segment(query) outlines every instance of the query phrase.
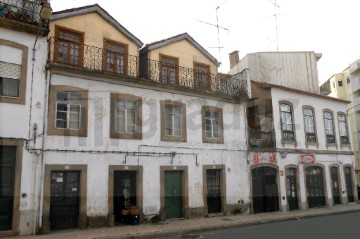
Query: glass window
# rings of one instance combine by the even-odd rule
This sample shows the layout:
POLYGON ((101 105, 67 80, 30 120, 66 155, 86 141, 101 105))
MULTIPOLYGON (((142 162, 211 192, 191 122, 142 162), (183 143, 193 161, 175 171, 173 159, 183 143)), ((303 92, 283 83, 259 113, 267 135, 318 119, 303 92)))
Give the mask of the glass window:
POLYGON ((306 143, 307 142, 314 142, 318 141, 316 139, 315 127, 314 116, 313 110, 310 108, 304 108, 303 111, 305 123, 306 143))
POLYGON ((294 140, 294 134, 292 118, 292 109, 291 105, 283 103, 280 105, 281 115, 282 133, 282 138, 285 140, 294 140))
POLYGON ((209 67, 207 66, 199 65, 195 65, 195 88, 198 89, 204 90, 208 89, 209 73, 209 67))
POLYGON ((59 37, 57 47, 57 61, 63 63, 65 63, 73 65, 79 65, 80 63, 80 52, 81 34, 80 34, 73 32, 62 30, 60 30, 59 35, 59 37))
POLYGON ((115 132, 120 133, 125 133, 132 134, 136 133, 137 121, 137 104, 135 100, 122 99, 118 99, 116 100, 115 117, 115 132))
POLYGON ((125 46, 124 46, 110 42, 106 42, 106 70, 109 71, 118 73, 123 74, 125 73, 125 65, 126 55, 125 57, 126 51, 125 46))
POLYGON ((220 112, 216 111, 205 111, 205 134, 207 138, 218 139, 221 137, 220 126, 220 112))
POLYGON ((161 81, 168 84, 176 84, 177 74, 176 76, 177 61, 175 58, 163 57, 161 57, 161 81))
POLYGON ((324 112, 324 116, 325 130, 327 141, 327 143, 335 143, 335 139, 333 125, 333 116, 331 112, 324 112))
POLYGON ((4 77, 0 77, 0 96, 15 97, 19 97, 19 79, 13 79, 4 77))
POLYGON ((165 135, 170 136, 182 136, 182 110, 180 106, 170 105, 165 105, 165 135))
POLYGON ((81 127, 81 121, 82 95, 77 93, 69 92, 58 92, 56 95, 56 115, 55 119, 56 123, 56 128, 61 129, 68 129, 79 130, 81 127))
POLYGON ((341 144, 348 144, 349 142, 347 127, 347 125, 346 118, 344 114, 339 114, 338 117, 340 136, 341 144))

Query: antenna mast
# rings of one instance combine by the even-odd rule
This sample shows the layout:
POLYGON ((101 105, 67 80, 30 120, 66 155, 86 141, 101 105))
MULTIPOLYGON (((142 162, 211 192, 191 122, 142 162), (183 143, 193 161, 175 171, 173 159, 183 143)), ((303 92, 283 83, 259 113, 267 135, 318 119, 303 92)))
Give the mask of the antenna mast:
POLYGON ((278 11, 277 10, 281 8, 279 7, 281 6, 277 5, 277 0, 271 1, 272 0, 267 0, 271 3, 274 4, 275 9, 274 18, 275 22, 276 38, 276 43, 277 51, 279 51, 279 47, 278 46, 279 42, 278 37, 278 23, 277 18, 279 15, 278 11))
POLYGON ((221 64, 221 48, 223 48, 224 47, 220 45, 220 29, 227 31, 231 30, 230 29, 223 27, 219 25, 219 19, 218 12, 221 6, 225 4, 225 3, 230 0, 226 0, 217 6, 216 7, 216 24, 212 24, 204 21, 198 20, 195 19, 195 20, 200 22, 206 24, 213 26, 217 28, 217 36, 218 46, 216 47, 209 47, 212 48, 218 48, 219 54, 219 60, 221 64))

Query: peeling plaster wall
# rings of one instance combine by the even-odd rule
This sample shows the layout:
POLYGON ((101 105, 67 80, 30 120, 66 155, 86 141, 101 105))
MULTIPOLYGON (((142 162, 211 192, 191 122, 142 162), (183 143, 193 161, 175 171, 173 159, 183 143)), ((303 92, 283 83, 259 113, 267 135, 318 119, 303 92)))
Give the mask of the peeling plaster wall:
MULTIPOLYGON (((27 57, 26 86, 25 104, 0 103, 0 137, 8 137, 28 139, 30 112, 32 106, 31 115, 31 128, 30 137, 33 137, 33 124, 37 123, 37 134, 41 134, 43 123, 45 84, 45 67, 47 56, 47 46, 46 37, 39 37, 35 46, 35 61, 33 61, 33 49, 36 39, 36 35, 1 28, 0 35, 0 39, 2 39, 18 43, 28 48, 28 54, 21 56, 20 50, 10 47, 0 47, 0 61, 20 64, 21 62, 18 57, 27 57), (32 78, 32 65, 34 62, 34 69, 32 78), (33 78, 33 88, 31 94, 31 84, 33 78), (17 56, 16 52, 20 53, 17 56)), ((39 206, 38 195, 38 186, 37 175, 39 168, 38 161, 39 155, 27 151, 24 146, 22 150, 21 169, 21 175, 16 175, 16 177, 21 177, 20 184, 19 228, 13 228, 19 230, 21 234, 29 234, 33 233, 37 226, 37 222, 36 218, 37 214, 36 210, 39 206)), ((34 140, 29 143, 29 147, 41 147, 42 137, 38 137, 34 146, 34 140)))
MULTIPOLYGON (((177 153, 172 162, 169 156, 154 157, 140 156, 127 156, 126 165, 143 167, 143 202, 141 206, 146 214, 147 207, 156 207, 156 211, 160 211, 160 166, 188 166, 188 186, 189 208, 200 208, 204 206, 203 183, 203 165, 224 165, 226 182, 226 204, 237 204, 239 200, 249 201, 246 143, 245 105, 224 102, 217 100, 180 94, 174 94, 161 91, 145 89, 78 78, 56 74, 51 76, 51 85, 69 85, 89 90, 88 129, 88 137, 82 137, 46 136, 45 148, 58 149, 94 150, 158 152, 168 153, 173 151, 177 153), (124 93, 142 97, 143 140, 111 139, 109 131, 110 125, 110 93, 124 93), (168 100, 179 101, 186 104, 187 142, 181 143, 160 141, 160 100, 168 100), (202 144, 201 105, 215 106, 223 109, 224 133, 224 144, 202 144), (198 166, 196 166, 196 155, 181 155, 181 153, 191 153, 198 154, 198 166)), ((105 154, 45 152, 45 164, 61 164, 65 165, 78 164, 87 164, 87 216, 108 216, 108 193, 109 165, 124 165, 125 154, 105 154)))

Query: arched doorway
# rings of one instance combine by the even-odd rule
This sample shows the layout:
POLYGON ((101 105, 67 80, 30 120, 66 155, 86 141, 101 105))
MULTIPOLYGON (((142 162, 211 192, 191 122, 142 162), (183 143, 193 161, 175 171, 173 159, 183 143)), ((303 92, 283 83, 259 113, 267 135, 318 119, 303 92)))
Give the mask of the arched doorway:
POLYGON ((287 191, 286 189, 287 195, 287 197, 288 207, 290 211, 293 210, 297 210, 298 208, 297 181, 297 169, 293 167, 290 167, 286 169, 286 183, 287 191))
POLYGON ((339 180, 338 167, 334 166, 333 166, 331 167, 330 168, 330 173, 331 185, 333 201, 334 205, 340 204, 341 203, 340 198, 340 185, 339 180))
POLYGON ((279 207, 278 188, 277 181, 278 170, 272 167, 266 166, 257 167, 252 169, 252 183, 253 205, 253 212, 256 213, 278 211, 279 207))
POLYGON ((352 169, 352 167, 350 166, 345 166, 344 169, 344 175, 345 179, 346 187, 348 202, 354 202, 353 184, 352 169))
POLYGON ((305 169, 306 181, 307 196, 308 206, 309 208, 320 207, 325 206, 325 198, 324 185, 323 170, 324 169, 319 166, 310 166, 305 169))

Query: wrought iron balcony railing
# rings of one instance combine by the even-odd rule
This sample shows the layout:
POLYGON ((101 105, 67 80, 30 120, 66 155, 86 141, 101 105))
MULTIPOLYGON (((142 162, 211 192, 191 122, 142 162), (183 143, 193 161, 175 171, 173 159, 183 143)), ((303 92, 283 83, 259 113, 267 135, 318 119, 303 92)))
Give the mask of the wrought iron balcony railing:
POLYGON ((38 0, 0 0, 0 18, 4 18, 20 22, 43 27, 47 27, 48 21, 41 20, 39 15, 41 8, 41 2, 38 0))
POLYGON ((274 149, 276 146, 275 134, 274 131, 267 131, 267 132, 259 130, 251 129, 250 128, 248 133, 249 133, 248 144, 250 149, 259 150, 274 149))
POLYGON ((161 62, 152 60, 146 60, 140 63, 139 57, 92 46, 75 42, 54 38, 49 39, 49 52, 48 61, 52 63, 62 64, 85 70, 95 71, 101 73, 105 72, 134 77, 138 77, 155 82, 160 84, 191 89, 197 91, 206 91, 230 96, 247 98, 250 84, 248 69, 235 75, 218 77, 220 75, 196 71, 193 69, 180 66, 175 66, 167 65, 161 62))

